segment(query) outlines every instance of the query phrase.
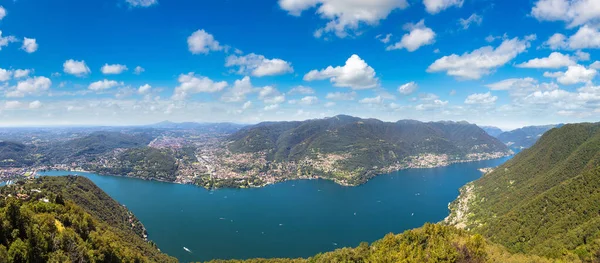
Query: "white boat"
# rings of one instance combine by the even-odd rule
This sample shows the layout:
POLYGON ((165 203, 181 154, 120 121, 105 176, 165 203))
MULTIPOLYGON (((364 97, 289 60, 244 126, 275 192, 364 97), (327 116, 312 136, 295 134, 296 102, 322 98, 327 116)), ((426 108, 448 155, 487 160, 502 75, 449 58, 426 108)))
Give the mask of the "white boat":
POLYGON ((184 250, 190 253, 191 253, 193 252, 189 249, 185 247, 183 247, 184 250))

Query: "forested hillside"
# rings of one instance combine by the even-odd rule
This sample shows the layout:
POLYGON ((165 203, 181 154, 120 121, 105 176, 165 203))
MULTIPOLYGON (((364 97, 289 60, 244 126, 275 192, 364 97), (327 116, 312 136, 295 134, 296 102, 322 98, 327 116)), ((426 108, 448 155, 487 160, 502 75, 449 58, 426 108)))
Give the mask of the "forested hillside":
POLYGON ((176 260, 162 253, 150 242, 145 241, 145 230, 133 214, 113 200, 86 178, 69 176, 70 177, 43 177, 27 181, 20 181, 16 184, 0 188, 0 226, 0 262, 176 262, 176 260))
POLYGON ((525 150, 506 163, 464 189, 460 199, 453 204, 453 218, 459 214, 467 215, 462 222, 466 228, 486 236, 490 240, 506 246, 510 251, 535 254, 555 258, 571 255, 590 262, 600 260, 600 123, 567 125, 547 132, 532 148, 525 150), (459 205, 460 200, 467 200, 466 205, 459 205))
POLYGON ((32 152, 31 147, 20 143, 0 140, 0 167, 21 167, 31 165, 35 163, 36 159, 32 152))
POLYGON ((344 170, 351 170, 386 166, 402 160, 407 157, 426 153, 437 154, 446 154, 456 159, 464 158, 469 154, 503 152, 509 151, 501 142, 487 134, 481 129, 475 125, 462 122, 435 122, 425 123, 417 121, 405 120, 392 123, 373 119, 364 119, 342 115, 330 118, 310 120, 299 122, 275 122, 263 123, 245 128, 229 137, 229 149, 233 152, 252 153, 266 151, 268 160, 275 161, 295 161, 307 158, 313 158, 318 154, 349 154, 348 158, 340 161, 344 170))
POLYGON ((530 126, 529 126, 510 131, 504 132, 496 136, 500 141, 504 143, 512 149, 518 151, 533 146, 541 137, 544 133, 553 128, 557 128, 562 126, 562 124, 557 125, 530 126))

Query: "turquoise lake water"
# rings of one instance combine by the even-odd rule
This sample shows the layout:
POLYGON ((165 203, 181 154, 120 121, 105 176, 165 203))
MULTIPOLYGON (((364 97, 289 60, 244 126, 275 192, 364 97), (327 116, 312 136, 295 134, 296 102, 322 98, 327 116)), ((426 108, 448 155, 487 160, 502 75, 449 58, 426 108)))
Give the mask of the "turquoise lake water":
POLYGON ((362 241, 372 242, 391 232, 399 233, 405 230, 422 226, 425 222, 439 222, 449 214, 447 205, 459 195, 459 187, 482 176, 478 168, 498 166, 510 158, 492 160, 457 164, 446 167, 427 169, 411 169, 378 176, 363 185, 356 187, 344 187, 325 180, 309 180, 291 181, 254 189, 226 189, 211 191, 191 185, 182 185, 111 176, 104 176, 87 173, 57 171, 41 173, 47 175, 78 174, 89 178, 112 197, 129 208, 142 222, 148 230, 149 238, 155 242, 163 252, 176 257, 183 262, 217 259, 242 259, 258 257, 305 257, 347 246, 354 247, 362 241), (190 249, 191 253, 184 250, 183 246, 190 249))

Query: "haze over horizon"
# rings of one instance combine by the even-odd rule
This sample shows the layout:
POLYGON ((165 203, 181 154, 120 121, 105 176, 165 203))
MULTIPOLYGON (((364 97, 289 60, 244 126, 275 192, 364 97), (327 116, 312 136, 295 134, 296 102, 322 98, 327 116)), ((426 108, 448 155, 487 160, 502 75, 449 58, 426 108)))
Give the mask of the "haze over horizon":
POLYGON ((463 120, 480 125, 496 126, 506 130, 532 125, 600 121, 600 87, 598 83, 600 36, 600 13, 594 1, 539 0, 533 1, 484 1, 444 0, 438 1, 376 0, 347 3, 332 0, 226 1, 219 2, 140 0, 107 0, 44 2, 24 0, 4 2, 0 9, 0 127, 35 126, 145 125, 167 120, 178 122, 229 122, 249 124, 265 121, 301 120, 334 116, 340 114, 391 121, 413 119, 422 121, 463 120))

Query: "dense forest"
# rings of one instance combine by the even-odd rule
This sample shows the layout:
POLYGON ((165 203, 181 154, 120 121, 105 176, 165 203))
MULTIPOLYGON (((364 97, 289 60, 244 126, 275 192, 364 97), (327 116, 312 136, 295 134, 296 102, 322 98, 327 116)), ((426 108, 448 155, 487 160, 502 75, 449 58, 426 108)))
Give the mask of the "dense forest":
POLYGON ((600 262, 600 123, 595 124, 573 124, 550 130, 530 149, 525 150, 503 165, 473 183, 473 197, 468 206, 466 227, 476 233, 480 233, 494 242, 504 245, 510 252, 529 253, 554 258, 572 257, 591 262, 600 262))
POLYGON ((176 259, 161 253, 154 244, 144 239, 145 231, 141 224, 132 214, 109 197, 86 178, 69 176, 70 177, 43 177, 18 183, 0 188, 0 258, 0 262, 176 262, 176 259))
POLYGON ((311 158, 318 153, 350 154, 352 156, 342 161, 344 169, 349 171, 379 166, 383 167, 397 162, 407 157, 425 153, 446 154, 459 158, 464 158, 466 154, 475 153, 508 152, 506 146, 475 125, 462 122, 434 122, 426 123, 410 120, 404 120, 396 122, 385 122, 374 119, 364 119, 342 115, 329 118, 309 120, 300 122, 267 122, 244 128, 228 138, 230 142, 229 149, 233 152, 257 152, 264 151, 268 153, 267 159, 273 161, 296 161, 307 157, 311 158))

